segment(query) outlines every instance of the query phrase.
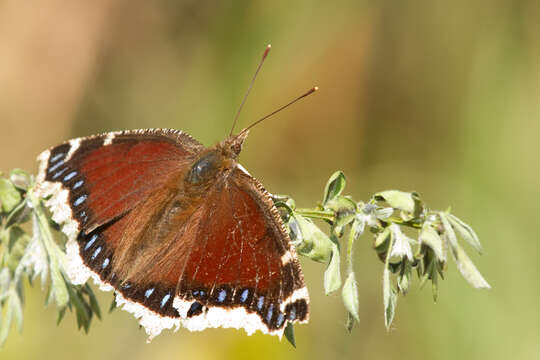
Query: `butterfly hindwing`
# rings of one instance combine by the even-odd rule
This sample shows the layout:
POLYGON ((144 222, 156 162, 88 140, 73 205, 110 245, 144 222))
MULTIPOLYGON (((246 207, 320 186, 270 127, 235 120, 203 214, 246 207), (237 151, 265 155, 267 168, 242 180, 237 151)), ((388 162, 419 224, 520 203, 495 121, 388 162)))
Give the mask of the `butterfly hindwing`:
POLYGON ((281 335, 287 322, 305 322, 308 318, 308 297, 296 255, 269 195, 257 181, 237 168, 227 179, 216 185, 203 202, 207 208, 198 233, 180 280, 178 298, 176 302, 181 314, 187 317, 186 325, 195 329, 219 326, 243 328, 249 333, 255 330, 281 335))

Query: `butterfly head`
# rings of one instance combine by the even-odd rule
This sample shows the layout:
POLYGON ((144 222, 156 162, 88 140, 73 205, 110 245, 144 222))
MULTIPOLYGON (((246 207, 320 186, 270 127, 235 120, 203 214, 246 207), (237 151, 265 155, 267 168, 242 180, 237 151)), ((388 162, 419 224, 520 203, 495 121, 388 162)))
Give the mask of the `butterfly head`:
POLYGON ((248 136, 249 130, 243 129, 239 134, 230 136, 219 144, 218 147, 221 151, 224 156, 231 159, 235 160, 241 152, 243 143, 248 136))

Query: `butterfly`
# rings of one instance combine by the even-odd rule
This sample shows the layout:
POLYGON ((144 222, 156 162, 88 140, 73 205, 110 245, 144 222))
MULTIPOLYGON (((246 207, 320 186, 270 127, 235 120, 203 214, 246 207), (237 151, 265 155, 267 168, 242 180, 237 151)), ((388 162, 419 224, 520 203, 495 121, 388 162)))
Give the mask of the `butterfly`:
MULTIPOLYGON (((67 274, 73 284, 84 284, 90 277, 104 291, 114 290, 117 305, 135 316, 151 339, 166 329, 183 327, 195 331, 213 327, 242 328, 250 335, 256 331, 281 337, 288 324, 309 322, 309 297, 297 255, 270 194, 237 161, 250 128, 270 116, 317 90, 316 86, 291 102, 249 126, 236 135, 231 134, 222 142, 208 148, 182 131, 167 129, 147 129, 105 133, 100 135, 73 139, 44 151, 38 156, 39 166, 36 191, 46 202, 52 213, 52 218, 67 236, 67 274)), ((268 46, 253 78, 250 88, 269 50, 268 46)))
POLYGON ((281 337, 287 324, 308 322, 308 294, 296 254, 270 194, 236 161, 248 131, 231 136, 213 147, 206 148, 190 136, 180 131, 164 129, 149 129, 106 133, 101 135, 74 139, 45 151, 39 155, 38 192, 52 211, 54 221, 62 225, 67 238, 67 272, 73 284, 83 284, 91 277, 102 290, 115 290, 117 304, 135 315, 151 338, 165 329, 182 326, 190 330, 202 330, 209 327, 243 328, 249 335, 257 330, 281 337))

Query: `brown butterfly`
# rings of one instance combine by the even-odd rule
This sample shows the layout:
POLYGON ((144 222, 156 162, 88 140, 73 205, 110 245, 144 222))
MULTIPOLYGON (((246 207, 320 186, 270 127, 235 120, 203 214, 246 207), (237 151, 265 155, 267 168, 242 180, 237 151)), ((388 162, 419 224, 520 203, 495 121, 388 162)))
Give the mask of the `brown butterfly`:
MULTIPOLYGON (((190 136, 178 130, 154 129, 114 132, 71 140, 43 152, 39 157, 38 191, 52 211, 54 221, 63 224, 63 231, 67 234, 68 274, 73 284, 84 284, 91 276, 102 290, 115 290, 117 304, 135 315, 151 338, 165 329, 182 326, 190 330, 202 330, 208 327, 243 328, 249 335, 257 330, 281 337, 287 324, 307 322, 309 297, 297 256, 270 194, 236 161, 251 126, 208 149, 190 136)), ((313 89, 280 109, 317 90, 313 89)), ((265 52, 253 80, 268 52, 269 47, 265 52)))

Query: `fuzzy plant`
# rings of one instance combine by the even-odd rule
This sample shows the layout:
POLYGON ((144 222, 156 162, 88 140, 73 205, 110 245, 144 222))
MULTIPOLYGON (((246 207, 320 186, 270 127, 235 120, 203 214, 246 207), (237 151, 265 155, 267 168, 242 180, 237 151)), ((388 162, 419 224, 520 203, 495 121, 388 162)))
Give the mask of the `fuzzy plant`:
MULTIPOLYGON (((341 171, 336 171, 329 179, 324 190, 322 201, 314 208, 299 208, 291 196, 273 195, 274 202, 280 212, 297 253, 312 260, 326 265, 323 279, 326 296, 341 290, 341 296, 347 313, 346 326, 350 332, 355 322, 359 321, 359 300, 357 283, 355 278, 353 250, 358 239, 371 240, 373 250, 382 263, 382 288, 385 325, 388 329, 393 321, 398 297, 407 294, 415 278, 423 285, 431 281, 433 299, 437 299, 439 283, 447 270, 448 258, 452 258, 461 274, 470 285, 476 288, 490 288, 463 248, 460 242, 466 242, 480 254, 482 249, 477 236, 471 227, 450 212, 429 209, 417 193, 389 190, 376 193, 365 203, 343 194, 347 180, 341 171), (312 220, 320 220, 328 225, 326 232, 312 220), (345 256, 345 273, 342 277, 341 256, 345 256)), ((57 323, 61 322, 67 310, 74 312, 78 327, 88 333, 93 317, 101 318, 100 308, 92 289, 88 284, 80 286, 71 283, 66 273, 65 237, 40 198, 36 194, 34 177, 16 168, 11 173, 0 178, 0 344, 4 343, 13 324, 20 332, 23 322, 24 288, 25 280, 31 285, 38 280, 42 289, 46 292, 46 304, 54 303, 58 313, 57 323)), ((289 323, 284 334, 291 344, 295 345, 293 327, 289 323)))

